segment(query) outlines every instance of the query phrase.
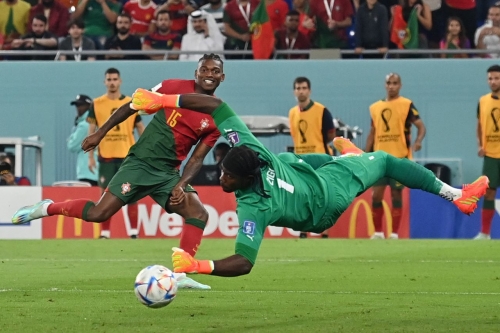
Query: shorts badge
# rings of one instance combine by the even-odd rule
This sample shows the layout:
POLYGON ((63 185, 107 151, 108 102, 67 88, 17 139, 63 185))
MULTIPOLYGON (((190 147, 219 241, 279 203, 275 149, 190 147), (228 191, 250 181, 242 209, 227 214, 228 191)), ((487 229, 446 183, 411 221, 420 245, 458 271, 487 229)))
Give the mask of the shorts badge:
POLYGON ((125 195, 126 193, 130 192, 131 188, 131 184, 127 182, 128 183, 123 183, 121 186, 122 192, 121 190, 121 194, 125 195))

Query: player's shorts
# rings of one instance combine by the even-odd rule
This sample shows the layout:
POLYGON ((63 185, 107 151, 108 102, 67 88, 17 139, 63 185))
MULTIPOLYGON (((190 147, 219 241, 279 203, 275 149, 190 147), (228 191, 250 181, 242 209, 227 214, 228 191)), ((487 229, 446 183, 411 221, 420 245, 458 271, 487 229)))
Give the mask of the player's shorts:
MULTIPOLYGON (((175 168, 159 170, 144 162, 132 154, 126 157, 118 171, 109 183, 107 190, 125 203, 125 204, 135 202, 149 195, 157 203, 161 206, 166 209, 166 205, 173 189, 180 179, 179 171, 175 168)), ((185 189, 185 192, 196 192, 192 186, 188 185, 185 189)))
MULTIPOLYGON (((318 224, 319 229, 325 230, 333 226, 342 213, 346 210, 355 198, 371 187, 378 181, 386 175, 386 159, 389 155, 382 151, 358 155, 335 157, 332 161, 325 164, 316 170, 319 176, 325 180, 328 195, 327 208, 322 218, 318 224), (337 184, 333 187, 329 184, 337 184)), ((318 230, 314 232, 319 232, 322 230, 318 230)))
POLYGON ((372 186, 385 186, 389 185, 391 189, 401 190, 404 189, 404 185, 403 185, 395 180, 387 177, 383 177, 372 186))
POLYGON ((103 161, 99 161, 98 172, 99 175, 98 180, 98 186, 104 189, 107 187, 111 180, 118 171, 120 167, 123 162, 123 159, 115 159, 112 161, 107 162, 103 161))
POLYGON ((498 158, 493 158, 486 156, 485 155, 483 162, 483 167, 482 174, 488 177, 489 179, 489 188, 494 189, 498 188, 500 185, 500 159, 498 158))

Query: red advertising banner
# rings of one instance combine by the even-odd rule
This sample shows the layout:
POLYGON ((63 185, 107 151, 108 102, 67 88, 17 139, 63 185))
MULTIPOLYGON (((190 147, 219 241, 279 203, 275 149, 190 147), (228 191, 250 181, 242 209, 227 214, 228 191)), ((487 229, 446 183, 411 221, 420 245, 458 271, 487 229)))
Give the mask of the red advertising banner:
MULTIPOLYGON (((238 228, 238 222, 235 210, 236 206, 234 195, 223 192, 219 186, 197 186, 197 191, 209 214, 209 219, 203 236, 207 238, 232 238, 236 236, 238 228)), ((138 202, 139 238, 152 238, 179 237, 182 230, 183 220, 179 215, 166 213, 163 208, 148 197, 138 202)), ((371 210, 371 191, 368 191, 357 198, 329 232, 329 237, 344 238, 368 238, 373 232, 373 222, 371 210)), ((65 216, 43 217, 42 228, 42 238, 46 239, 91 238, 98 238, 100 233, 100 226, 96 223, 90 223, 65 216)), ((100 189, 96 187, 89 188, 61 187, 43 187, 42 198, 49 198, 57 202, 80 198, 87 198, 96 202, 101 194, 100 189)), ((126 207, 113 216, 111 226, 111 238, 128 238, 130 226, 126 207)), ((409 189, 404 189, 403 194, 403 214, 399 234, 399 238, 409 238, 409 189)), ((266 237, 283 238, 298 237, 299 233, 290 229, 278 227, 269 227, 266 232, 266 237)), ((391 201, 389 189, 384 196, 384 229, 387 235, 391 233, 392 220, 390 212, 391 201)), ((311 237, 317 236, 311 233, 311 237)))

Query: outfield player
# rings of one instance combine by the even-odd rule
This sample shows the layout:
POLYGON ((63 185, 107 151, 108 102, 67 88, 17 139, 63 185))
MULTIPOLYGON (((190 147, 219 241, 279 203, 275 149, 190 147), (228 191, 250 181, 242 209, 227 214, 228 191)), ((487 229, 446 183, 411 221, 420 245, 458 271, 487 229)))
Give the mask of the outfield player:
MULTIPOLYGON (((382 150, 398 158, 411 158, 412 151, 419 151, 426 132, 425 126, 419 115, 418 111, 411 100, 399 95, 402 84, 400 76, 395 73, 391 73, 386 76, 386 97, 382 100, 373 103, 369 108, 371 119, 371 129, 367 139, 365 151, 369 152, 382 150), (411 144, 411 129, 412 123, 417 129, 417 135, 413 144, 411 144)), ((392 219, 392 232, 389 238, 398 240, 398 232, 402 216, 402 191, 404 186, 393 179, 383 177, 373 186, 372 201, 372 209, 375 231, 371 239, 385 239, 382 227, 382 222, 384 211, 382 204, 383 197, 387 184, 391 189, 392 207, 391 211, 392 219)))
POLYGON ((491 181, 485 195, 481 217, 481 230, 474 239, 479 240, 487 240, 491 238, 490 233, 492 220, 495 213, 495 201, 497 188, 500 186, 500 133, 499 129, 500 123, 500 65, 493 65, 487 69, 488 82, 491 92, 485 95, 480 98, 477 110, 477 116, 478 120, 477 125, 478 155, 483 158, 483 169, 482 174, 488 176, 491 181))
MULTIPOLYGON (((135 114, 123 122, 113 127, 113 129, 106 133, 99 145, 98 152, 98 184, 104 194, 113 177, 118 171, 128 153, 129 150, 135 142, 134 133, 135 128, 140 136, 143 133, 145 128, 139 115, 135 114)), ((109 68, 105 73, 105 85, 107 90, 106 94, 94 99, 89 111, 87 120, 89 124, 89 135, 95 133, 96 129, 102 127, 112 114, 123 105, 129 103, 131 98, 122 94, 120 89, 122 81, 120 76, 120 72, 115 68, 109 68)), ((130 238, 136 238, 138 233, 138 211, 137 202, 128 202, 127 207, 127 212, 130 223, 130 238)), ((110 227, 111 215, 107 220, 101 223, 101 231, 100 238, 106 239, 110 238, 110 227)), ((92 173, 96 173, 96 163, 93 149, 88 153, 89 168, 92 173)))
MULTIPOLYGON (((62 214, 83 219, 87 221, 104 221, 118 211, 126 203, 138 200, 148 195, 169 212, 177 213, 185 219, 179 246, 192 256, 196 255, 209 215, 189 182, 197 174, 203 163, 205 157, 220 135, 211 117, 187 109, 175 107, 157 112, 138 141, 131 149, 122 165, 98 203, 83 199, 54 203, 50 200, 44 200, 32 206, 24 207, 17 211, 12 218, 13 223, 24 223, 41 217, 62 214), (196 146, 180 177, 178 168, 194 144, 196 146)), ((223 73, 223 63, 219 56, 214 54, 206 54, 199 60, 195 75, 195 80, 165 80, 152 89, 164 93, 199 93, 212 95, 225 77, 223 73)), ((107 132, 137 112, 125 104, 96 132, 83 142, 82 147, 86 152, 97 146, 107 132)), ((179 287, 209 288, 192 280, 178 276, 179 287)))
POLYGON ((411 188, 417 188, 440 196, 454 203, 464 214, 471 214, 477 206, 477 201, 485 193, 488 186, 488 179, 485 175, 462 189, 456 189, 436 178, 431 171, 408 159, 400 159, 381 151, 366 154, 345 138, 336 138, 333 146, 345 156, 334 157, 323 154, 296 155, 292 153, 285 153, 278 156, 271 153, 253 136, 248 128, 229 106, 217 98, 198 94, 163 95, 139 89, 133 94, 132 107, 151 113, 166 107, 179 107, 191 109, 212 116, 219 130, 234 147, 226 156, 221 165, 222 170, 221 185, 225 192, 235 192, 237 203, 237 213, 240 226, 237 235, 234 255, 220 260, 197 260, 183 250, 174 248, 173 261, 174 272, 198 273, 222 276, 237 276, 249 273, 254 265, 265 230, 269 226, 278 226, 291 228, 295 230, 319 233, 332 226, 357 196, 369 188, 382 177, 390 177, 411 188))

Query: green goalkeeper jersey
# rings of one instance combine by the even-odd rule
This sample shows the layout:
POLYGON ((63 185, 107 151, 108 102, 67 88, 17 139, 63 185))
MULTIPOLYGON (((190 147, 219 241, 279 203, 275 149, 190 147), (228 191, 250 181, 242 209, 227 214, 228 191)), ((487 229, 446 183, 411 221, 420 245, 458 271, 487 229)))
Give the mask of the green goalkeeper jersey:
MULTIPOLYGON (((324 230, 323 221, 327 210, 328 194, 326 181, 318 175, 311 165, 295 154, 275 155, 267 149, 256 139, 243 122, 227 104, 223 103, 213 114, 214 120, 221 134, 234 146, 245 145, 259 154, 259 158, 268 162, 268 166, 261 169, 264 190, 271 198, 264 198, 249 188, 235 192, 237 203, 237 214, 239 222, 239 228, 236 243, 236 253, 245 257, 254 264, 267 226, 287 227, 300 231, 320 232, 324 230)), ((325 154, 324 159, 320 158, 318 165, 332 160, 332 157, 325 154)))

